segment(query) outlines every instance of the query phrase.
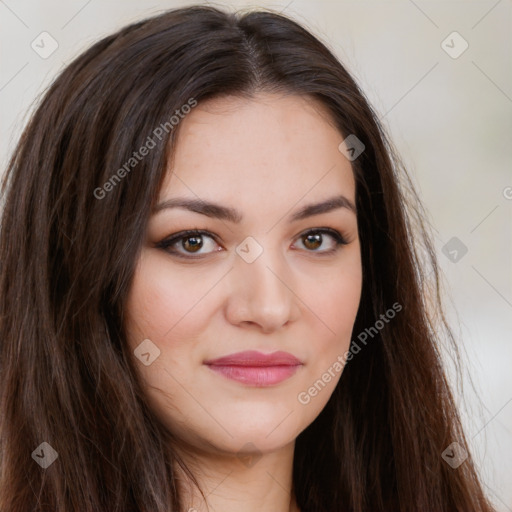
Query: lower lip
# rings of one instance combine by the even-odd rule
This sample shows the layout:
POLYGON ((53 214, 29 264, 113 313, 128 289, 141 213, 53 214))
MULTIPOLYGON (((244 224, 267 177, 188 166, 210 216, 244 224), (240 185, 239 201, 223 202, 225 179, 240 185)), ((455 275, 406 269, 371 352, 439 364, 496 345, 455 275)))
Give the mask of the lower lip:
POLYGON ((290 365, 262 367, 238 366, 233 365, 229 366, 212 365, 208 365, 210 369, 220 374, 229 379, 253 386, 258 387, 263 387, 275 385, 291 377, 301 365, 290 365))

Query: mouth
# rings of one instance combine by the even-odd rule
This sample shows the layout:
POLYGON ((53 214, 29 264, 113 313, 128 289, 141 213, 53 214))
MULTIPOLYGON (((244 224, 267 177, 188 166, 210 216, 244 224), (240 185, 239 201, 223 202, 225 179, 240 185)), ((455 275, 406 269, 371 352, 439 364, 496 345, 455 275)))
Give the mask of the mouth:
POLYGON ((263 387, 275 385, 280 383, 291 377, 303 364, 300 360, 291 354, 281 351, 270 354, 265 354, 255 351, 245 351, 215 359, 204 361, 204 364, 212 370, 228 379, 232 380, 255 387, 263 387))

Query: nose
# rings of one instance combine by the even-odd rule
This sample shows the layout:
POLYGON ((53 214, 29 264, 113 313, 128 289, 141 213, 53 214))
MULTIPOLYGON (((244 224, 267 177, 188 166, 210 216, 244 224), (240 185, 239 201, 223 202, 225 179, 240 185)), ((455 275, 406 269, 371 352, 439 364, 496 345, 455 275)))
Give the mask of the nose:
POLYGON ((265 249, 259 257, 251 263, 249 263, 237 255, 234 262, 234 267, 230 274, 231 283, 227 311, 228 320, 234 325, 255 327, 264 333, 269 333, 297 319, 300 312, 291 271, 283 256, 278 255, 276 251, 265 249))

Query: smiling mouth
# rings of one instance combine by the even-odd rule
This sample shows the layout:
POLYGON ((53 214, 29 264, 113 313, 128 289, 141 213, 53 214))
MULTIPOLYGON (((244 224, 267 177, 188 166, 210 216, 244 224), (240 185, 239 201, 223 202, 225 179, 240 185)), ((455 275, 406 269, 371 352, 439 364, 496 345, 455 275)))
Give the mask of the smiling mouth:
POLYGON ((256 387, 263 387, 275 385, 288 379, 304 364, 301 361, 291 354, 284 352, 275 352, 271 354, 264 354, 254 351, 246 351, 203 362, 212 370, 228 379, 248 385, 256 387))

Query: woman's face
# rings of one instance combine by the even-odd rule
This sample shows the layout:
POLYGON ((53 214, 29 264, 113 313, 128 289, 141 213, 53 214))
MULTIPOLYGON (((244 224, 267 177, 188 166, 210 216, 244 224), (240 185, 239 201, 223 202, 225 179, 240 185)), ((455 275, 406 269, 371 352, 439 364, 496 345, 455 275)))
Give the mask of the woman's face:
POLYGON ((201 102, 181 122, 175 159, 160 192, 158 204, 148 226, 147 238, 136 270, 126 309, 128 342, 144 381, 150 406, 169 430, 187 446, 212 453, 238 453, 246 444, 263 453, 290 444, 321 412, 340 378, 342 355, 348 350, 361 295, 362 273, 356 213, 348 206, 355 203, 355 183, 350 162, 337 148, 344 138, 329 122, 325 111, 313 100, 300 97, 259 94, 252 100, 229 97, 201 102), (170 204, 179 200, 202 206, 202 213, 170 204), (206 233, 169 240, 171 236, 185 230, 202 230, 206 233), (347 241, 346 245, 337 244, 336 232, 347 241), (334 200, 330 207, 313 207, 334 200), (250 350, 260 354, 239 354, 250 350))

